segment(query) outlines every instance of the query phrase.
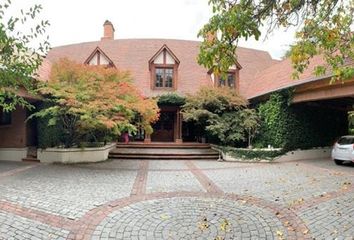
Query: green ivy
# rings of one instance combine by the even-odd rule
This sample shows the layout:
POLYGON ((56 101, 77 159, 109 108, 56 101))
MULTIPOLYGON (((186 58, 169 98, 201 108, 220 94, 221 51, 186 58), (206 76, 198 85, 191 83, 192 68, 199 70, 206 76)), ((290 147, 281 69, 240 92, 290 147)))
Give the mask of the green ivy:
MULTIPOLYGON (((62 144, 64 135, 63 134, 63 129, 58 125, 50 125, 49 127, 49 122, 50 118, 48 117, 44 117, 46 118, 36 118, 37 126, 37 131, 38 147, 41 148, 55 147, 60 145, 62 144)), ((50 106, 48 102, 43 102, 37 106, 37 110, 45 109, 46 108, 50 106)))
POLYGON ((290 104, 292 95, 291 91, 283 91, 272 94, 267 102, 262 103, 258 105, 257 109, 261 119, 261 125, 259 133, 255 140, 255 146, 260 147, 266 147, 270 145, 276 148, 283 148, 287 150, 302 149, 308 149, 314 147, 320 147, 332 145, 336 138, 347 133, 347 113, 338 110, 304 104, 290 104))

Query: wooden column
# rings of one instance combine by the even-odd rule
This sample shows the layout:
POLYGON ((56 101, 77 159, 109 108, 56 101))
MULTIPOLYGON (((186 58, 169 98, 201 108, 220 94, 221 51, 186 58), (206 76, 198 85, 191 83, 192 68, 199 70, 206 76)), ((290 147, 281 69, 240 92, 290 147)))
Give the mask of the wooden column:
POLYGON ((183 139, 182 141, 182 117, 180 111, 180 109, 177 109, 176 116, 177 123, 176 134, 176 138, 175 142, 178 143, 182 143, 183 139))
POLYGON ((149 134, 145 134, 144 141, 144 143, 151 143, 151 135, 149 134))

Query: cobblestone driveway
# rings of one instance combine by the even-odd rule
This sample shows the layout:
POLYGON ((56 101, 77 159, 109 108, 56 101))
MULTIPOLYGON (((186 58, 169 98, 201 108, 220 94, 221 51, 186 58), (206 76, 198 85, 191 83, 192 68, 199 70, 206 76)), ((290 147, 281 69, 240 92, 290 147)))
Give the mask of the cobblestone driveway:
POLYGON ((354 166, 338 166, 326 159, 275 163, 239 163, 204 161, 110 161, 96 164, 66 165, 52 165, 0 162, 0 240, 19 239, 167 239, 208 239, 212 240, 245 239, 354 239, 354 166))

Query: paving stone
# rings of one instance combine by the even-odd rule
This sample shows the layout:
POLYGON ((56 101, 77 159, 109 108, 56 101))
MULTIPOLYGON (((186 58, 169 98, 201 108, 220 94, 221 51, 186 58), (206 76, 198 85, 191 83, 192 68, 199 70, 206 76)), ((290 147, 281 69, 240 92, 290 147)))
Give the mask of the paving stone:
POLYGON ((300 212, 299 216, 306 222, 311 234, 317 237, 315 239, 343 239, 354 240, 354 194, 349 194, 349 195, 341 197, 325 202, 321 203, 317 205, 306 209, 300 212))
POLYGON ((64 231, 58 228, 53 227, 36 221, 28 219, 18 216, 16 216, 8 212, 0 211, 0 240, 17 239, 24 239, 28 240, 29 239, 34 240, 51 239, 55 240, 66 239, 70 231, 64 231))
MULTIPOLYGON (((141 161, 117 160, 93 164, 63 165, 41 165, 1 178, 0 191, 0 200, 24 207, 29 211, 34 210, 47 214, 57 215, 87 224, 82 218, 87 212, 96 208, 104 207, 106 203, 129 197, 139 172, 143 177, 141 186, 146 186, 146 195, 142 195, 141 202, 134 201, 121 209, 108 211, 108 216, 101 222, 89 227, 94 239, 214 239, 219 236, 225 239, 278 239, 276 231, 284 232, 284 239, 303 239, 302 231, 294 234, 288 231, 272 211, 254 203, 224 198, 223 192, 216 192, 217 197, 212 197, 205 193, 205 184, 211 183, 226 193, 232 193, 245 198, 249 196, 260 199, 280 209, 286 209, 293 204, 299 207, 291 208, 290 213, 299 221, 296 225, 306 226, 309 230, 307 237, 317 239, 338 239, 353 240, 354 232, 354 191, 350 189, 354 183, 354 169, 352 165, 344 166, 335 166, 332 161, 324 159, 270 164, 205 161, 192 161, 199 170, 192 173, 184 161, 149 161, 146 175, 139 169, 141 161), (164 199, 146 200, 151 194, 158 195, 167 192, 177 195, 164 199), (220 226, 223 219, 228 219, 228 231, 222 231, 220 226), (205 216, 209 226, 201 231, 199 226, 205 216), (198 197, 181 197, 180 192, 196 193, 198 197), (320 198, 330 192, 342 193, 329 198, 320 198), (198 182, 202 179, 205 174, 203 186, 198 182)), ((68 230, 50 226, 50 222, 45 224, 36 220, 18 216, 10 209, 0 209, 0 240, 18 239, 68 239, 68 230)), ((29 164, 0 162, 0 174, 27 166, 29 164)))
POLYGON ((270 164, 259 167, 248 167, 237 169, 223 169, 205 170, 204 173, 218 186, 224 191, 229 193, 233 193, 241 195, 250 195, 271 201, 286 205, 292 205, 297 202, 307 200, 331 192, 340 190, 345 182, 354 182, 354 176, 340 175, 332 175, 325 171, 320 171, 316 168, 312 168, 308 166, 301 166, 296 163, 290 164, 270 164))
MULTIPOLYGON (((280 221, 271 213, 261 208, 236 201, 221 199, 190 197, 180 197, 168 199, 153 200, 136 203, 131 206, 135 209, 139 209, 139 214, 126 207, 112 213, 101 223, 94 233, 94 235, 100 232, 103 226, 103 232, 107 232, 116 234, 116 229, 124 229, 124 237, 131 239, 137 238, 142 239, 159 239, 215 239, 220 236, 223 239, 245 239, 249 238, 257 239, 261 236, 271 235, 278 230, 282 230, 286 239, 287 234, 287 230, 282 226, 280 221), (143 223, 148 228, 141 228, 131 231, 130 227, 132 222, 143 223), (262 226, 268 226, 268 232, 266 232, 262 226)), ((119 239, 118 234, 115 239, 119 239)))
POLYGON ((43 166, 32 169, 2 181, 0 188, 0 195, 2 199, 30 208, 54 214, 73 219, 77 219, 96 206, 120 198, 129 196, 136 176, 136 171, 98 170, 84 169, 59 165, 43 165, 43 166))
POLYGON ((194 176, 193 174, 187 171, 170 171, 166 172, 150 171, 148 175, 147 182, 147 193, 156 192, 166 192, 187 191, 204 191, 201 185, 194 176))

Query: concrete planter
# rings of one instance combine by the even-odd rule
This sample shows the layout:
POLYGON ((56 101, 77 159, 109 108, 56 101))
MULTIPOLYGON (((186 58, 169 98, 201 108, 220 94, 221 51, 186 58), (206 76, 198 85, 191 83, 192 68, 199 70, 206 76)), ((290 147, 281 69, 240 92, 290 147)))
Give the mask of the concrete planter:
POLYGON ((38 149, 37 156, 40 162, 49 163, 88 163, 104 161, 108 159, 108 155, 111 150, 117 146, 114 142, 103 147, 87 148, 72 148, 66 149, 56 148, 38 149))
POLYGON ((23 158, 26 158, 27 154, 27 147, 23 148, 0 148, 0 160, 13 161, 22 161, 23 158))

